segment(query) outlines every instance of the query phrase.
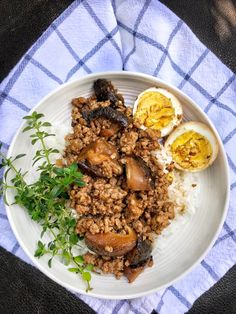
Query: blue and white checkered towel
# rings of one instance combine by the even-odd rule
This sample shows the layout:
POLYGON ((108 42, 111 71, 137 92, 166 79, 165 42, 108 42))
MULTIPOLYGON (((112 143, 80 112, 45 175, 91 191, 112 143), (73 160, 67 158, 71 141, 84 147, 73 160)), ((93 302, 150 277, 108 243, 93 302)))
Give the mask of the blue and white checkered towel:
MULTIPOLYGON (((60 16, 52 24, 20 61, 0 86, 0 141, 4 142, 4 149, 7 150, 13 136, 20 124, 22 118, 41 98, 64 82, 78 78, 92 72, 111 70, 125 70, 138 71, 157 76, 177 86, 192 97, 210 117, 214 123, 225 145, 231 170, 231 200, 229 212, 222 231, 214 246, 203 262, 184 278, 174 285, 162 291, 145 297, 127 301, 107 301, 80 295, 83 300, 99 313, 149 313, 154 309, 161 313, 183 313, 187 311, 198 297, 224 275, 227 270, 236 263, 236 221, 234 209, 236 204, 236 156, 235 152, 236 136, 236 84, 235 75, 224 65, 202 44, 182 21, 158 1, 145 0, 88 0, 86 1, 76 1, 60 16)), ((19 247, 10 227, 6 215, 2 201, 0 207, 0 245, 29 262, 23 251, 19 247)))

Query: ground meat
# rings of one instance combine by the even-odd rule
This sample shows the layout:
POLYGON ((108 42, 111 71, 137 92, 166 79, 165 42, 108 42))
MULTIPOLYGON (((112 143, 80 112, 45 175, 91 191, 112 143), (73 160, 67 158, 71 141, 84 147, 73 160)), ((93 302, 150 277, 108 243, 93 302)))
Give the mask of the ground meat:
POLYGON ((87 253, 84 255, 84 259, 85 263, 94 265, 95 271, 97 271, 101 270, 105 273, 111 273, 115 275, 118 280, 123 274, 124 268, 124 257, 111 258, 103 257, 98 257, 93 254, 89 253, 87 253))
POLYGON ((104 233, 111 232, 115 230, 116 232, 124 230, 127 224, 126 219, 121 216, 121 214, 115 214, 112 216, 103 216, 99 215, 95 216, 83 217, 78 220, 77 227, 77 232, 81 235, 83 235, 88 231, 93 234, 100 233, 104 233))
POLYGON ((135 194, 130 194, 127 198, 127 206, 125 209, 125 217, 126 217, 128 222, 139 219, 139 217, 143 214, 144 210, 144 206, 142 199, 140 199, 138 200, 135 194))
POLYGON ((103 162, 99 165, 100 167, 100 169, 103 175, 104 176, 108 178, 112 178, 114 176, 121 175, 123 170, 121 165, 117 162, 112 160, 107 160, 103 162))
MULTIPOLYGON (((105 94, 100 94, 98 89, 99 100, 94 94, 88 98, 79 97, 72 100, 72 122, 73 132, 66 136, 66 147, 64 155, 64 161, 67 165, 78 161, 79 153, 88 145, 100 139, 114 146, 118 152, 115 158, 106 158, 97 165, 102 177, 92 177, 84 174, 85 187, 80 187, 73 185, 70 191, 70 206, 76 209, 79 216, 76 228, 77 234, 85 236, 87 232, 93 234, 113 232, 127 234, 130 227, 136 233, 137 237, 153 241, 154 234, 159 234, 170 222, 174 217, 174 204, 169 200, 168 189, 171 182, 169 174, 173 169, 173 163, 164 170, 153 153, 161 148, 158 140, 161 132, 149 129, 144 130, 138 125, 133 123, 131 108, 125 106, 123 98, 109 82, 102 82, 105 94), (154 184, 151 189, 142 191, 133 191, 128 188, 124 169, 126 156, 141 158, 150 170, 154 184), (113 106, 111 107, 125 114, 129 122, 127 128, 122 128, 107 119, 101 118, 93 120, 88 124, 83 113, 101 107, 113 106), (111 93, 115 93, 112 97, 111 93)), ((84 256, 85 262, 93 264, 96 271, 101 271, 105 273, 112 273, 119 279, 124 272, 125 267, 129 267, 129 262, 125 256, 112 257, 96 255, 88 252, 84 256)), ((113 252, 113 246, 108 245, 104 248, 104 252, 113 252)))
POLYGON ((126 204, 123 201, 127 194, 120 186, 115 186, 109 183, 107 183, 105 179, 98 179, 96 180, 90 180, 85 187, 81 188, 74 186, 70 193, 70 197, 72 200, 71 205, 76 209, 79 214, 91 214, 95 215, 99 214, 106 215, 113 215, 122 211, 126 204))
POLYGON ((126 154, 128 155, 133 153, 136 145, 136 141, 138 140, 138 133, 134 131, 128 132, 128 131, 123 133, 120 139, 120 143, 121 151, 126 154))
POLYGON ((152 152, 160 148, 160 146, 157 140, 157 134, 152 132, 150 134, 149 130, 145 130, 139 129, 138 132, 138 139, 136 143, 135 149, 135 153, 140 156, 145 158, 150 156, 152 152))

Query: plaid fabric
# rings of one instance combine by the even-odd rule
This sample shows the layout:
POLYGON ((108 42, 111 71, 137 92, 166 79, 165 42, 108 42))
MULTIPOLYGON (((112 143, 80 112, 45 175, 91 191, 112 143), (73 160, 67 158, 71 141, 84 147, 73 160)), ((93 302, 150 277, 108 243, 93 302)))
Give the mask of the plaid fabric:
MULTIPOLYGON (((200 42, 183 22, 158 1, 119 0, 115 1, 104 0, 88 1, 76 1, 58 18, 51 25, 20 61, 5 80, 0 84, 0 139, 3 143, 3 150, 7 150, 12 138, 20 123, 23 116, 46 94, 64 82, 78 78, 92 72, 111 70, 128 70, 144 72, 161 78, 173 84, 192 97, 209 116, 214 123, 223 141, 228 157, 231 173, 231 201, 228 216, 220 235, 211 251, 202 263, 176 284, 164 290, 146 297, 131 300, 113 301, 96 299, 88 296, 78 295, 99 313, 150 313, 153 308, 162 313, 183 313, 187 311, 198 297, 215 283, 236 262, 236 222, 234 208, 236 201, 236 156, 235 151, 236 117, 236 86, 235 75, 225 66, 200 42)), ((30 262, 19 246, 10 228, 2 201, 0 207, 0 225, 1 231, 0 244, 10 251, 28 262, 30 262)))

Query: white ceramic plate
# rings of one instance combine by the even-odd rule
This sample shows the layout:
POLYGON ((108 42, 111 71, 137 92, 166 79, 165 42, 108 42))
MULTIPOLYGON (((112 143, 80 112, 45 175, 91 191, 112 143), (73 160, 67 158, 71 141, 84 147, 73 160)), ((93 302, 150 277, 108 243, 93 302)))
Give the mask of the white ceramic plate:
MULTIPOLYGON (((166 241, 166 246, 160 251, 154 249, 154 266, 145 270, 134 283, 128 284, 124 277, 118 281, 111 275, 101 276, 93 274, 92 285, 93 289, 89 294, 96 297, 114 299, 123 299, 139 297, 158 290, 170 285, 187 273, 202 260, 212 246, 223 225, 228 207, 229 193, 229 181, 227 160, 222 143, 213 125, 201 109, 187 96, 176 88, 156 78, 143 74, 128 72, 108 72, 90 75, 78 80, 61 86, 46 97, 33 109, 44 114, 47 121, 53 123, 70 124, 71 107, 70 102, 72 98, 80 96, 86 97, 91 95, 93 81, 99 78, 106 78, 112 81, 123 95, 127 104, 132 105, 138 94, 149 87, 156 86, 167 88, 177 96, 183 105, 185 119, 201 121, 209 125, 215 133, 219 142, 219 155, 213 166, 198 174, 200 183, 200 195, 197 206, 198 210, 182 228, 177 233, 170 236, 166 241)), ((80 293, 85 293, 85 286, 82 280, 75 274, 68 272, 67 268, 59 260, 54 259, 51 270, 47 264, 48 256, 38 259, 34 257, 35 248, 40 236, 40 227, 31 220, 24 209, 14 205, 7 208, 7 214, 14 233, 22 248, 38 268, 49 277, 63 286, 80 293)), ((7 156, 13 156, 26 151, 28 156, 19 160, 17 166, 25 170, 29 169, 34 151, 29 141, 28 134, 20 132, 25 125, 24 122, 13 139, 7 156)), ((13 196, 9 190, 7 197, 11 200, 13 196)))

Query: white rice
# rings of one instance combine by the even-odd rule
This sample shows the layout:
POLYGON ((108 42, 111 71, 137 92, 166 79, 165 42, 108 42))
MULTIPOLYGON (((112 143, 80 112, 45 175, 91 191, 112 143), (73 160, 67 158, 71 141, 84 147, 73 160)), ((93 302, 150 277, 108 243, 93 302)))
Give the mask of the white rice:
MULTIPOLYGON (((160 250, 165 246, 165 239, 175 233, 176 234, 183 226, 183 225, 187 224, 190 218, 195 212, 197 210, 196 205, 200 187, 199 184, 199 177, 197 173, 185 172, 177 170, 173 170, 173 181, 168 190, 170 200, 174 203, 175 213, 175 218, 171 221, 169 226, 162 231, 161 235, 156 237, 158 242, 157 249, 160 250)), ((163 146, 160 151, 155 152, 155 155, 164 168, 167 164, 171 162, 171 157, 167 155, 167 154, 163 146)))
POLYGON ((45 141, 47 146, 57 150, 60 152, 57 154, 52 154, 50 157, 50 161, 54 164, 56 160, 62 157, 65 147, 66 143, 65 138, 66 135, 72 132, 72 127, 69 125, 54 124, 50 127, 49 127, 47 131, 52 134, 55 134, 55 136, 53 136, 45 138, 45 141))

